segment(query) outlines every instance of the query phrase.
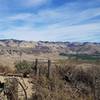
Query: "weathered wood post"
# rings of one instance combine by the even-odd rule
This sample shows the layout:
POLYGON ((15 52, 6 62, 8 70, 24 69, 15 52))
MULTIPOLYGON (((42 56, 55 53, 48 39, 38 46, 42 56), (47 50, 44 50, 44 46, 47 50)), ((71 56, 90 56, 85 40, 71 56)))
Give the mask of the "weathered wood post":
POLYGON ((22 53, 21 50, 19 56, 20 54, 20 63, 22 60, 22 53))
POLYGON ((51 76, 51 60, 48 60, 48 73, 47 77, 50 78, 51 78, 52 74, 51 76))
POLYGON ((93 100, 100 100, 100 68, 95 67, 97 66, 92 66, 93 74, 93 86, 92 90, 93 94, 93 100))
POLYGON ((95 69, 93 65, 92 68, 92 72, 93 82, 93 86, 92 90, 93 94, 93 100, 96 100, 95 89, 95 69))
POLYGON ((35 62, 35 67, 34 65, 35 73, 36 77, 38 74, 38 59, 36 59, 35 62))
POLYGON ((40 67, 42 66, 39 66, 38 71, 38 76, 41 76, 41 68, 40 67))
POLYGON ((100 68, 96 68, 96 66, 94 66, 95 70, 94 68, 94 77, 93 75, 94 79, 93 81, 95 82, 93 82, 94 84, 94 100, 100 100, 100 68))

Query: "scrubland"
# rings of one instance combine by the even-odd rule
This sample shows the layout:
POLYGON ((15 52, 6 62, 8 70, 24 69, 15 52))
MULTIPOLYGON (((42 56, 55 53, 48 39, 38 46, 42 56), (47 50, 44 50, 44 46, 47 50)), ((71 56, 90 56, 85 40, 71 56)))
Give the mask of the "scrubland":
POLYGON ((25 76, 28 81, 27 80, 26 85, 29 89, 28 92, 31 92, 29 97, 28 95, 28 99, 31 100, 94 100, 94 98, 99 98, 100 88, 100 82, 96 84, 96 80, 100 81, 100 63, 97 61, 92 62, 94 61, 72 60, 58 60, 55 62, 53 64, 51 59, 51 75, 48 79, 48 73, 47 64, 41 63, 38 64, 39 71, 37 75, 34 74, 35 68, 34 69, 35 65, 34 62, 24 61, 15 63, 15 70, 12 70, 6 66, 4 66, 0 65, 0 73, 4 73, 2 72, 9 73, 21 73, 25 74, 26 73, 27 75, 25 76), (31 89, 29 85, 29 83, 31 85, 31 89), (28 74, 28 77, 27 76, 28 74))

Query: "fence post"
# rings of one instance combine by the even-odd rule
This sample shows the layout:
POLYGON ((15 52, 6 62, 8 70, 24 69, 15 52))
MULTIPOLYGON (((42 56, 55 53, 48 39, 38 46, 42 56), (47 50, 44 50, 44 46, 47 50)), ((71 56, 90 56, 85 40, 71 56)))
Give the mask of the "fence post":
POLYGON ((94 83, 95 87, 95 93, 94 96, 95 94, 94 100, 100 100, 100 68, 96 68, 96 65, 95 67, 95 71, 94 69, 95 73, 95 85, 94 83))
POLYGON ((93 76, 92 75, 93 79, 93 89, 92 87, 93 95, 93 100, 97 100, 96 97, 96 90, 95 92, 96 88, 95 90, 96 81, 96 77, 95 79, 96 73, 95 66, 92 66, 93 76))
POLYGON ((47 77, 50 78, 51 78, 51 60, 48 60, 48 73, 47 77))
POLYGON ((35 70, 35 74, 37 77, 38 71, 38 59, 36 59, 35 62, 35 67, 34 65, 35 70))

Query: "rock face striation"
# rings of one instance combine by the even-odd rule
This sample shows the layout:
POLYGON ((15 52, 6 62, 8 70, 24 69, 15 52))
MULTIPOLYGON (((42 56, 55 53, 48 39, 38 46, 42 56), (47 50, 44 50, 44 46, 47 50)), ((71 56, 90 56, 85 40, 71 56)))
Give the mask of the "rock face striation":
POLYGON ((4 55, 8 54, 11 55, 16 54, 20 54, 20 52, 27 54, 37 54, 42 53, 40 54, 44 53, 42 54, 47 53, 54 53, 61 54, 59 53, 74 54, 91 54, 89 55, 94 54, 100 54, 100 43, 96 43, 86 42, 82 43, 76 42, 56 42, 40 41, 36 42, 32 41, 27 41, 17 40, 11 39, 8 39, 4 40, 0 40, 0 55, 4 55))

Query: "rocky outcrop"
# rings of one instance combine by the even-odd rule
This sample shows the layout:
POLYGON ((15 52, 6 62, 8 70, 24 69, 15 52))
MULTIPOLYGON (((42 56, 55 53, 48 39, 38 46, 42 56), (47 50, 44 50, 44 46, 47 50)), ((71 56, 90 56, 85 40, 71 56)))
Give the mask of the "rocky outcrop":
POLYGON ((28 54, 34 54, 38 53, 36 54, 43 53, 56 53, 60 54, 58 53, 74 54, 78 53, 79 54, 100 54, 100 43, 96 43, 84 42, 85 43, 76 42, 70 43, 72 42, 54 42, 42 41, 36 42, 32 41, 28 41, 16 40, 10 39, 8 40, 0 40, 0 55, 8 54, 12 55, 10 54, 20 54, 20 52, 28 54))

